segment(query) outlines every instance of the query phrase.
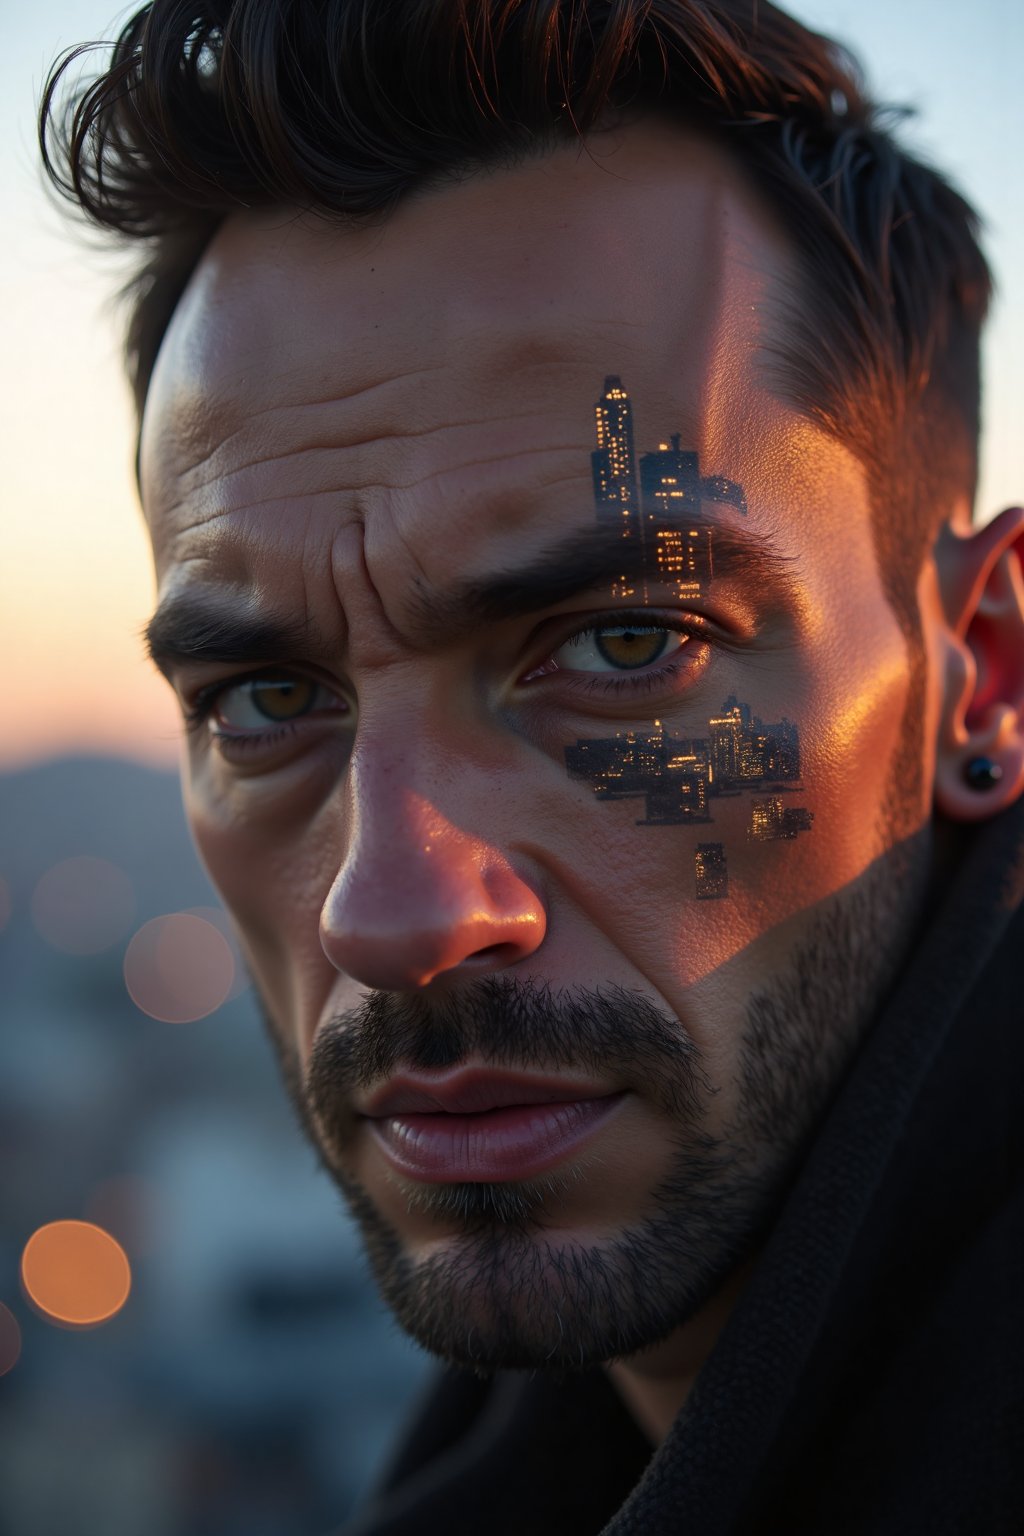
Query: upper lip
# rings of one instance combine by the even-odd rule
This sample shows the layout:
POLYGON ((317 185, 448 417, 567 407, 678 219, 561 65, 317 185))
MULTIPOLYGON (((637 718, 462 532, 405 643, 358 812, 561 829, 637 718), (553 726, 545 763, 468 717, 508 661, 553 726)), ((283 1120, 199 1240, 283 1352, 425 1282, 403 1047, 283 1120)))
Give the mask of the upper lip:
POLYGON ((558 1078, 478 1070, 464 1070, 441 1077, 427 1077, 410 1074, 396 1075, 369 1097, 360 1113, 372 1119, 419 1112, 470 1114, 516 1105, 578 1101, 609 1096, 614 1090, 602 1085, 558 1078))

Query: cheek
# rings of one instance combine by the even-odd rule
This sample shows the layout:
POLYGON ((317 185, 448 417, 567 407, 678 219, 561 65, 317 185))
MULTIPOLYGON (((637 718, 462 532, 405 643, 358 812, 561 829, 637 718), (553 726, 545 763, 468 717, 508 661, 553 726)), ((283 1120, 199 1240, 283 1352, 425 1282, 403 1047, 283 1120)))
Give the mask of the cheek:
POLYGON ((817 679, 811 669, 779 691, 777 708, 756 701, 769 719, 785 714, 799 723, 799 776, 780 781, 770 774, 708 797, 705 820, 683 825, 645 824, 642 799, 577 801, 571 816, 564 811, 548 851, 556 848, 557 878, 575 905, 627 960, 688 1018, 687 989, 719 977, 715 1015, 728 1014, 730 987, 741 1004, 752 984, 783 964, 822 901, 853 883, 882 851, 881 823, 907 695, 907 669, 900 636, 880 650, 871 670, 839 685, 833 672, 817 679), (727 964, 754 948, 756 977, 727 964))
MULTIPOLYGON (((816 821, 809 832, 776 842, 755 842, 750 839, 753 800, 765 798, 747 794, 715 807, 713 823, 694 827, 652 827, 621 824, 628 813, 626 806, 598 807, 608 820, 590 826, 556 876, 571 902, 636 972, 656 987, 676 1011, 689 1018, 686 990, 716 973, 769 928, 800 907, 808 892, 822 885, 815 846, 816 821)), ((800 796, 800 807, 809 809, 816 798, 808 791, 800 796)))
POLYGON ((245 957, 257 988, 277 1027, 288 1027, 305 1059, 315 1023, 337 976, 325 958, 319 939, 320 913, 337 869, 336 850, 321 821, 311 822, 252 809, 244 792, 217 801, 192 784, 186 794, 186 812, 200 858, 237 926, 245 957))

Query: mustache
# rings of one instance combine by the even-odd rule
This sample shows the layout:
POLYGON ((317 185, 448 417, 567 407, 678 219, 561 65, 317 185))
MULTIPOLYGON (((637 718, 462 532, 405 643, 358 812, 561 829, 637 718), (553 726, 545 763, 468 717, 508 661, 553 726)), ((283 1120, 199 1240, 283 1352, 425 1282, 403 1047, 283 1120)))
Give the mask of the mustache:
POLYGON ((644 994, 614 985, 554 989, 551 984, 507 975, 488 975, 442 998, 371 991, 358 1007, 335 1016, 322 1027, 314 1041, 306 1076, 306 1096, 311 1109, 325 1125, 337 1121, 353 1094, 404 1070, 445 1070, 472 1061, 523 1072, 571 1069, 641 1090, 672 1118, 696 1121, 714 1088, 704 1072, 699 1049, 680 1021, 662 1010, 644 994))

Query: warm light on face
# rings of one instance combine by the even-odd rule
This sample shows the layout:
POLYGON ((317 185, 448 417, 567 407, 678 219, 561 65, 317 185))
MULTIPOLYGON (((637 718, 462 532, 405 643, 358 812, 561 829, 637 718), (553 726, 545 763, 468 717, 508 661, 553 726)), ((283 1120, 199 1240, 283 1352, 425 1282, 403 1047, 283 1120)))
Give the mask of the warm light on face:
POLYGON ((127 874, 109 861, 91 856, 79 856, 62 861, 46 872, 37 882, 31 898, 32 917, 39 934, 55 948, 64 953, 81 956, 99 953, 116 943, 130 927, 135 911, 135 898, 132 883, 127 874))
POLYGON ((40 1227, 29 1240, 22 1254, 21 1277, 27 1297, 49 1320, 74 1327, 91 1327, 109 1320, 123 1307, 131 1289, 131 1270, 127 1256, 117 1241, 100 1227, 79 1220, 61 1220, 40 1227))
MULTIPOLYGON (((651 728, 578 739, 564 749, 569 777, 586 780, 602 801, 644 798, 645 812, 638 826, 696 826, 714 823, 721 796, 731 801, 745 790, 773 788, 778 793, 752 805, 747 842, 790 841, 811 828, 815 814, 806 807, 785 806, 782 795, 802 792, 799 731, 787 717, 766 723, 731 693, 717 714, 698 724, 693 735, 671 734, 659 717, 651 728)), ((596 407, 597 447, 590 455, 597 523, 617 525, 624 510, 623 536, 639 554, 645 603, 649 582, 673 583, 679 601, 699 599, 715 576, 714 528, 690 528, 707 501, 747 515, 747 498, 741 486, 721 475, 700 474, 700 452, 682 448, 680 433, 636 458, 633 404, 618 375, 609 375, 596 407), (657 525, 681 510, 691 514, 683 524, 657 525)), ((644 662, 657 659, 665 632, 655 620, 648 628, 634 621, 602 630, 612 641, 597 644, 605 659, 627 677, 631 671, 644 677, 644 662)), ((724 899, 730 894, 726 844, 716 841, 697 844, 694 860, 694 895, 697 900, 724 899)))
POLYGON ((228 940, 211 922, 194 914, 182 912, 151 919, 138 930, 128 946, 124 961, 124 981, 134 1004, 151 1017, 169 1023, 195 1022, 214 1012, 229 998, 235 979, 235 963, 228 940))
MULTIPOLYGON (((774 336, 765 314, 792 262, 730 171, 695 141, 692 161, 666 129, 632 139, 619 187, 649 213, 656 162, 675 237, 635 244, 629 281, 607 302, 622 245, 599 236, 609 177, 575 154, 408 204, 376 236, 371 260, 359 241, 279 216, 226 221, 161 346, 143 432, 142 481, 160 588, 148 636, 189 717, 185 804, 202 860, 244 938, 266 1015, 314 1142, 352 1202, 397 1318, 426 1349, 463 1363, 479 1341, 497 1365, 598 1362, 651 1344, 650 1309, 630 1305, 640 1271, 667 1320, 746 1246, 871 1010, 900 924, 874 892, 879 820, 906 700, 905 644, 877 573, 865 472, 851 454, 768 392, 755 363, 774 336), (391 1154, 358 1106, 361 1084, 436 1065, 549 1071, 558 1062, 620 1105, 591 1157, 565 1146, 550 1184, 538 1156, 489 1163, 457 1138, 414 1166, 391 1154), (289 708, 292 677, 352 704, 343 742, 310 709, 272 735, 250 685, 259 679, 289 708), (849 762, 833 723, 856 700, 866 719, 849 762), (526 222, 543 242, 527 279, 518 242, 526 222), (618 1312, 597 1324, 593 1296, 613 1294, 618 1312), (697 1261, 692 1239, 725 1222, 697 1261), (864 631, 871 644, 836 646, 834 635, 864 631), (788 1080, 792 1060, 811 1063, 798 1090, 788 1080), (197 440, 196 378, 206 403, 197 440), (770 1092, 756 1069, 763 1038, 770 1092), (863 889, 876 921, 863 933, 863 889), (837 1042, 821 1049, 822 1018, 837 1042)), ((160 985, 197 970, 182 961, 160 985)))

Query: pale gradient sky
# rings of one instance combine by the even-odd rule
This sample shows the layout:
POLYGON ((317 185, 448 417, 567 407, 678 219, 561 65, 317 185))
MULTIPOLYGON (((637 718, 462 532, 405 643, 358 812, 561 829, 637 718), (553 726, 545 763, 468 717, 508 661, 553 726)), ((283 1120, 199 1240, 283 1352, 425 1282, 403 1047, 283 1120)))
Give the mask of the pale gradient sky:
MULTIPOLYGON (((65 45, 112 35, 121 16, 99 0, 47 0, 46 5, 8 7, 0 50, 0 148, 7 230, 0 261, 5 326, 0 365, 5 481, 0 539, 0 661, 4 674, 0 769, 71 752, 111 752, 168 765, 177 760, 180 731, 170 692, 144 659, 137 633, 153 606, 153 579, 132 476, 133 431, 128 393, 120 373, 117 332, 106 301, 118 281, 118 265, 75 238, 41 193, 34 134, 35 102, 49 62, 65 45)), ((866 66, 870 82, 881 98, 913 104, 920 113, 904 137, 957 180, 986 219, 986 247, 1000 287, 985 352, 985 428, 978 509, 981 519, 1024 497, 1024 276, 1020 264, 1024 245, 1024 104, 1019 73, 1024 44, 1024 4, 1011 0, 803 0, 789 7, 806 22, 851 44, 866 66)))

